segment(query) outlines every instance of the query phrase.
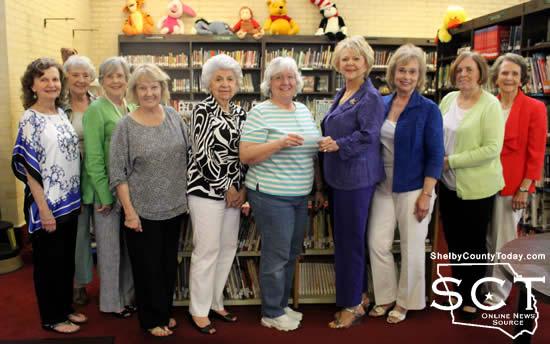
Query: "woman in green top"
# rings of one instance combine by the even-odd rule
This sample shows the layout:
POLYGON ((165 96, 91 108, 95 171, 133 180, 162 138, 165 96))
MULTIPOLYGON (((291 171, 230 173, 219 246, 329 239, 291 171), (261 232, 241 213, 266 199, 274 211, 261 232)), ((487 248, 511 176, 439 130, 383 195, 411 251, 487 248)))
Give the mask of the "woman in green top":
POLYGON ((109 163, 108 159, 111 135, 117 124, 120 120, 136 108, 126 103, 125 94, 130 73, 128 65, 122 57, 112 57, 105 60, 99 67, 99 81, 104 91, 105 95, 92 103, 86 111, 83 119, 85 156, 85 167, 89 177, 88 183, 92 186, 82 185, 83 193, 82 197, 84 204, 88 200, 94 204, 94 213, 95 235, 97 247, 98 269, 100 280, 100 311, 112 314, 121 318, 128 318, 135 309, 133 308, 134 290, 130 263, 127 249, 120 223, 120 212, 113 208, 115 199, 109 186, 108 169, 109 163))
MULTIPOLYGON (((440 110, 444 117, 444 142, 445 148, 444 169, 440 191, 440 207, 445 235, 450 253, 457 255, 467 253, 469 259, 451 259, 451 264, 484 263, 487 251, 485 243, 487 228, 491 218, 494 197, 504 186, 500 154, 502 148, 504 133, 504 120, 498 99, 481 88, 488 81, 488 66, 483 57, 474 52, 466 52, 459 55, 452 65, 450 72, 451 82, 459 91, 450 93, 441 101, 440 110)), ((470 292, 474 283, 484 276, 486 267, 482 265, 452 265, 453 277, 462 281, 456 289, 465 300, 461 313, 465 319, 472 319, 478 314, 470 292)), ((485 301, 478 297, 479 302, 485 301)))

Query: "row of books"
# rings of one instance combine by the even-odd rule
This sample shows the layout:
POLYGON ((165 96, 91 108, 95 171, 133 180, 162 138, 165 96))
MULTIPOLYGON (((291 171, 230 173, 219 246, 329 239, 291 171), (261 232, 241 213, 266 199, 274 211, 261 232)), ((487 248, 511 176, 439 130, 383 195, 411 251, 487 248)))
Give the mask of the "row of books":
POLYGON ((242 216, 239 230, 237 250, 240 252, 258 252, 260 249, 261 240, 260 239, 260 233, 253 218, 249 216, 242 216))
POLYGON ((305 233, 304 243, 303 244, 305 249, 327 249, 334 248, 333 230, 330 215, 327 209, 321 209, 315 213, 311 220, 311 224, 305 233))
MULTIPOLYGON (((240 300, 247 299, 259 299, 261 295, 259 283, 259 270, 257 260, 253 258, 244 258, 238 259, 236 258, 233 263, 224 289, 224 295, 226 299, 240 300)), ((176 283, 174 295, 174 300, 182 300, 189 299, 190 273, 190 262, 191 258, 185 256, 178 265, 176 276, 176 283)))
MULTIPOLYGON (((192 100, 174 99, 170 99, 170 106, 177 110, 180 115, 185 119, 190 117, 193 109, 196 104, 200 102, 200 100, 192 100)), ((233 102, 237 105, 241 106, 245 111, 248 111, 254 106, 258 103, 258 100, 234 99, 233 102)))
POLYGON ((335 272, 333 263, 315 262, 301 262, 298 269, 299 279, 299 296, 306 297, 335 295, 336 291, 335 280, 335 272))
POLYGON ((242 68, 258 68, 260 64, 260 55, 259 51, 253 50, 237 50, 231 51, 215 49, 202 49, 193 50, 192 55, 192 67, 202 67, 207 60, 212 57, 219 54, 225 54, 232 57, 239 63, 242 68))
POLYGON ((179 54, 174 54, 170 53, 167 55, 130 55, 122 56, 129 64, 133 66, 145 63, 152 63, 164 68, 188 68, 188 56, 183 52, 179 54))
POLYGON ((533 54, 533 56, 525 58, 527 62, 530 77, 529 81, 526 85, 526 92, 529 93, 546 94, 550 94, 550 55, 546 56, 543 54, 533 54))
POLYGON ((189 78, 185 78, 181 79, 172 79, 172 83, 171 92, 190 92, 191 88, 191 82, 189 78))
POLYGON ((325 115, 329 110, 333 102, 333 99, 307 99, 305 104, 308 108, 312 114, 316 124, 318 128, 320 128, 320 124, 325 115))
POLYGON ((330 69, 333 51, 331 46, 322 46, 318 49, 309 48, 306 50, 296 50, 293 48, 288 49, 286 48, 275 50, 266 51, 265 62, 267 64, 276 57, 285 56, 295 58, 299 69, 330 69))
POLYGON ((480 53, 480 54, 488 59, 493 59, 504 53, 514 51, 519 51, 521 47, 521 25, 515 26, 495 25, 481 29, 474 30, 474 50, 480 53))

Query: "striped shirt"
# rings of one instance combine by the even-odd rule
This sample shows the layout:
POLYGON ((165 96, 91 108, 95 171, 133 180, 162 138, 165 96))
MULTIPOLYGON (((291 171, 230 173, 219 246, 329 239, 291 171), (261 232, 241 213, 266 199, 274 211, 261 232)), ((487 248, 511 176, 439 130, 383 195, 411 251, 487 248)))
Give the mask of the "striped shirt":
POLYGON ((264 143, 272 142, 290 133, 300 134, 304 139, 304 145, 297 147, 291 147, 283 149, 275 153, 261 163, 250 166, 246 176, 245 184, 248 188, 272 195, 281 196, 304 196, 311 192, 314 174, 313 160, 318 150, 318 142, 320 138, 320 133, 310 112, 304 104, 294 101, 295 111, 290 111, 280 108, 268 100, 257 105, 249 112, 241 137, 241 142, 264 143))

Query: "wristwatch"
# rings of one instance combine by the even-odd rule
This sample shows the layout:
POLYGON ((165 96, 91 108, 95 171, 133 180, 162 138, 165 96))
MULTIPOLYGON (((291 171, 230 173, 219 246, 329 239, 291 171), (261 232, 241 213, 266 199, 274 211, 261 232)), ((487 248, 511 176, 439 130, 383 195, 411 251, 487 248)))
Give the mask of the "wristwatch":
POLYGON ((520 187, 519 190, 521 192, 529 192, 529 189, 524 187, 520 187))

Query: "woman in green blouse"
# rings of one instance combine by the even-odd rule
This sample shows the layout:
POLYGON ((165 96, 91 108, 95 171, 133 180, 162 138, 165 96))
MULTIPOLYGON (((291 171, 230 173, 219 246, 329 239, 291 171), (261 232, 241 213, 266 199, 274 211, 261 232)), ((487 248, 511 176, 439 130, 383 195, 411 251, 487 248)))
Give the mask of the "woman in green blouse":
POLYGON ((128 318, 136 308, 132 307, 134 296, 134 289, 130 263, 123 232, 120 225, 120 212, 114 208, 115 199, 109 187, 108 160, 111 135, 117 124, 128 113, 134 110, 135 106, 126 103, 125 96, 130 73, 128 65, 122 57, 112 57, 105 60, 99 67, 99 81, 104 91, 105 95, 92 103, 86 111, 83 119, 85 155, 85 167, 88 174, 91 187, 82 186, 83 191, 89 191, 91 195, 82 195, 83 199, 92 197, 94 205, 94 213, 95 235, 97 247, 98 269, 100 280, 100 311, 111 314, 121 318, 128 318))

